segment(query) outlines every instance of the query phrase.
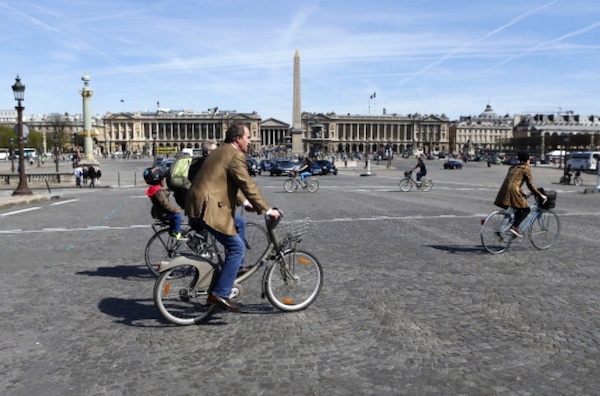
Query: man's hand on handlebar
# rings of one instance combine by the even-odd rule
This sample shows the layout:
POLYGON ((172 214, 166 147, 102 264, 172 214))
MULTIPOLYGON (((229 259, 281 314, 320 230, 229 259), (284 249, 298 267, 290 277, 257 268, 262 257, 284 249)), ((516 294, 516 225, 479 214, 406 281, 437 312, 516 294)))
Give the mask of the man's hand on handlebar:
POLYGON ((269 218, 270 217, 274 219, 277 219, 281 217, 282 217, 282 213, 276 208, 273 208, 269 214, 269 218))

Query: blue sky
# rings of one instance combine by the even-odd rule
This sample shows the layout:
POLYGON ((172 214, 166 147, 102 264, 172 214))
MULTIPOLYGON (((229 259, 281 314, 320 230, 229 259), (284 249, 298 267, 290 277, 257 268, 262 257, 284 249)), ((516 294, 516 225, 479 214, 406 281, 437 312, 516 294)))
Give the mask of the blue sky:
POLYGON ((301 54, 302 111, 365 114, 398 113, 445 114, 451 119, 480 113, 489 102, 499 115, 573 110, 582 115, 600 114, 600 6, 597 0, 504 0, 500 1, 440 0, 378 0, 366 1, 344 0, 253 1, 199 0, 103 0, 0 0, 0 79, 5 85, 0 91, 0 109, 13 109, 15 104, 11 88, 18 73, 25 85, 25 114, 81 113, 81 78, 87 71, 91 79, 93 113, 156 110, 157 102, 164 108, 202 111, 217 106, 222 110, 255 111, 264 119, 272 117, 292 124, 293 55, 297 48, 301 54))

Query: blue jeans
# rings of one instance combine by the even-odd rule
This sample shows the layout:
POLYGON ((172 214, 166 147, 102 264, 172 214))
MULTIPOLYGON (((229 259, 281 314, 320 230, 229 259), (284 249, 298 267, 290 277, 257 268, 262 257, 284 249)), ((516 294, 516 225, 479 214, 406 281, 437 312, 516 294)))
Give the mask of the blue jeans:
POLYGON ((313 174, 310 172, 302 172, 301 171, 300 176, 301 181, 303 181, 307 178, 313 174))
POLYGON ((420 182, 422 177, 426 175, 426 172, 423 172, 419 171, 418 173, 417 171, 416 178, 417 182, 420 182))
POLYGON ((189 223, 194 229, 205 228, 225 247, 226 251, 225 259, 219 276, 212 292, 221 298, 228 299, 231 293, 233 285, 246 253, 245 239, 246 221, 244 217, 236 214, 234 217, 234 222, 237 234, 233 236, 224 234, 211 228, 199 218, 190 218, 189 223))
POLYGON ((181 213, 173 213, 165 215, 162 219, 170 221, 169 222, 171 231, 175 233, 180 233, 181 231, 182 216, 181 213))

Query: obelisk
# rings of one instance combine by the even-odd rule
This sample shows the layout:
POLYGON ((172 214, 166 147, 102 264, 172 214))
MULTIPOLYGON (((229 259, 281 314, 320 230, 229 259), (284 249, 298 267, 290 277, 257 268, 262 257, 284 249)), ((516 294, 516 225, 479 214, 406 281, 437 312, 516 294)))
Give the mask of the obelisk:
POLYGON ((301 106, 301 91, 300 68, 300 57, 298 49, 296 49, 294 57, 293 84, 293 113, 291 134, 292 140, 292 154, 303 154, 304 152, 302 141, 303 133, 301 115, 302 111, 301 106))

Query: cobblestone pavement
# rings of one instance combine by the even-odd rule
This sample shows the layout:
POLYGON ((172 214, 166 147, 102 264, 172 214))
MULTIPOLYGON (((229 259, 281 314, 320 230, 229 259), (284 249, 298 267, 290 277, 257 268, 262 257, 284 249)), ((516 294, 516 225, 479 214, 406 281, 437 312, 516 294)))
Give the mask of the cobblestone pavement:
MULTIPOLYGON (((325 285, 317 301, 305 311, 287 314, 274 309, 260 295, 260 275, 244 283, 243 314, 220 312, 206 325, 179 327, 162 321, 152 301, 153 278, 143 263, 143 246, 150 236, 147 199, 142 188, 61 191, 59 202, 42 202, 39 209, 12 215, 0 207, 0 270, 5 287, 0 290, 0 332, 0 383, 5 395, 355 395, 596 395, 600 393, 600 269, 597 264, 597 225, 600 218, 599 196, 581 194, 572 186, 560 187, 558 212, 563 226, 559 245, 547 251, 537 251, 527 240, 501 255, 484 254, 477 237, 480 217, 494 209, 491 203, 506 169, 443 171, 429 167, 436 186, 430 193, 397 191, 398 171, 378 170, 378 177, 364 178, 353 172, 319 178, 321 188, 317 194, 282 192, 283 178, 257 178, 268 199, 288 213, 287 221, 310 216, 310 227, 301 248, 316 254, 325 268, 325 285)), ((535 170, 540 185, 550 185, 555 175, 548 170, 535 170)))

